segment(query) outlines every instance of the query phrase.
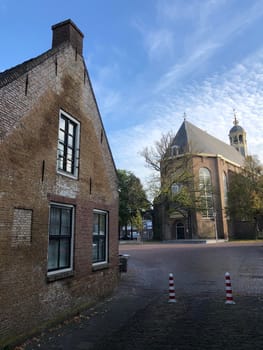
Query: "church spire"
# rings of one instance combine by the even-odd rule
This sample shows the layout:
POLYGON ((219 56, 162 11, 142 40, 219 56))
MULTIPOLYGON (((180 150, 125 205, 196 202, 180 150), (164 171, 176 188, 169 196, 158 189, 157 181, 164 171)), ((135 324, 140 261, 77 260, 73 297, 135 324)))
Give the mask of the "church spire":
POLYGON ((234 109, 233 108, 234 119, 233 123, 234 125, 230 130, 229 134, 230 144, 239 152, 245 157, 247 156, 247 150, 246 133, 244 129, 239 125, 239 122, 237 118, 236 110, 234 109))
POLYGON ((233 123, 236 127, 239 123, 239 120, 238 122, 236 115, 236 111, 234 107, 233 109, 234 119, 233 123))

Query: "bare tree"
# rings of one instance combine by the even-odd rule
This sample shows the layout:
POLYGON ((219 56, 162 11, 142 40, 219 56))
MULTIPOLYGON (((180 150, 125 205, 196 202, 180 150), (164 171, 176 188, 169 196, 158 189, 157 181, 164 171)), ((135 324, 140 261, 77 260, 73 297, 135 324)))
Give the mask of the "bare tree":
POLYGON ((153 170, 152 175, 148 181, 148 185, 152 195, 156 201, 169 204, 169 207, 173 210, 177 210, 183 212, 197 206, 196 186, 194 182, 192 155, 188 153, 180 152, 173 153, 173 142, 175 137, 174 132, 170 131, 162 135, 159 141, 155 141, 154 146, 145 148, 141 153, 145 160, 146 166, 153 170))
POLYGON ((147 167, 155 171, 160 172, 161 168, 161 162, 167 157, 167 153, 174 139, 175 135, 172 131, 170 131, 165 134, 162 134, 160 140, 154 142, 154 147, 148 147, 144 148, 142 152, 139 154, 144 157, 147 167))

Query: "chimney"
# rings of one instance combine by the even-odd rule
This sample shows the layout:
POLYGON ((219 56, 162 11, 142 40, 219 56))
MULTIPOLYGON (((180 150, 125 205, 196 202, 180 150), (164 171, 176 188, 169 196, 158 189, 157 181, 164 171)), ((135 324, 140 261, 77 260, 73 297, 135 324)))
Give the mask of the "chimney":
POLYGON ((69 19, 67 20, 59 23, 52 26, 53 34, 52 44, 52 48, 59 46, 61 43, 66 42, 70 42, 73 48, 75 48, 80 55, 82 55, 83 49, 83 39, 84 35, 83 34, 75 24, 69 19))

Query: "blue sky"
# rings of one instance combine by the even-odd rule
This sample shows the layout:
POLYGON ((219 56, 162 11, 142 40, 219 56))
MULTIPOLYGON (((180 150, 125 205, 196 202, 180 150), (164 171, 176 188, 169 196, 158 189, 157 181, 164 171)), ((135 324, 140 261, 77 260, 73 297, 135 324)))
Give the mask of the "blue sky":
POLYGON ((228 133, 233 124, 233 108, 236 109, 238 120, 247 132, 248 150, 250 154, 257 154, 263 163, 263 38, 263 0, 77 0, 73 1, 65 0, 0 0, 0 40, 1 44, 0 71, 10 68, 42 53, 50 48, 52 37, 51 26, 70 17, 84 34, 84 55, 113 155, 117 168, 130 170, 144 182, 150 173, 139 153, 144 147, 153 145, 154 141, 160 139, 161 134, 171 130, 177 131, 183 121, 183 115, 185 111, 188 120, 211 134, 228 143, 228 133))

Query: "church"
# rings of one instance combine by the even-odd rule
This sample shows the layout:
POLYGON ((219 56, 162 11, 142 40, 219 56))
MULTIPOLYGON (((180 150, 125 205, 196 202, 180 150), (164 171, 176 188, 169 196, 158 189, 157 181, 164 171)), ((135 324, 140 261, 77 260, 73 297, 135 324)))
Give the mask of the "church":
POLYGON ((229 132, 229 144, 225 143, 189 122, 185 118, 172 142, 161 168, 161 187, 167 186, 170 194, 166 199, 157 199, 155 205, 154 225, 156 238, 163 240, 202 240, 206 241, 219 240, 227 240, 235 235, 226 212, 227 202, 227 195, 231 173, 239 172, 247 155, 246 131, 239 124, 235 112, 233 125, 229 132), (176 206, 176 199, 183 196, 185 187, 194 199, 194 205, 176 206), (169 185, 165 184, 167 177, 169 185))

